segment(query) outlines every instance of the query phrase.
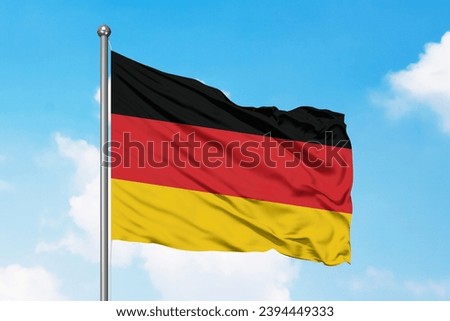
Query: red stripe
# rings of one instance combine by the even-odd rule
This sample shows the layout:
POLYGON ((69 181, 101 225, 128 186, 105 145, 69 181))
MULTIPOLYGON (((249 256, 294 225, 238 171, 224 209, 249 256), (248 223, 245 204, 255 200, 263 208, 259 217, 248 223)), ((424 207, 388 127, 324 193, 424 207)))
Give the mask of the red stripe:
POLYGON ((111 155, 112 177, 125 180, 182 188, 240 197, 324 209, 348 213, 352 212, 350 193, 352 182, 352 157, 350 149, 303 142, 274 139, 269 136, 256 135, 135 117, 112 114, 112 136, 111 155))

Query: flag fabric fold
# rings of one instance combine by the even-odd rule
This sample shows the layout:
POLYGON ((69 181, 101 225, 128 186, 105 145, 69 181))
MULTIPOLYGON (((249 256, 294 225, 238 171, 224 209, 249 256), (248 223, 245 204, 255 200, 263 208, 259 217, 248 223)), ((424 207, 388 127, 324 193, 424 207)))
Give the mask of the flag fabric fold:
POLYGON ((111 68, 112 76, 112 101, 110 159, 111 173, 111 219, 112 239, 129 241, 155 243, 179 249, 199 251, 265 251, 272 249, 289 256, 334 265, 350 261, 350 241, 352 169, 352 154, 343 114, 311 107, 299 107, 290 111, 283 111, 273 107, 244 107, 234 104, 219 90, 192 79, 162 72, 112 52, 111 68))

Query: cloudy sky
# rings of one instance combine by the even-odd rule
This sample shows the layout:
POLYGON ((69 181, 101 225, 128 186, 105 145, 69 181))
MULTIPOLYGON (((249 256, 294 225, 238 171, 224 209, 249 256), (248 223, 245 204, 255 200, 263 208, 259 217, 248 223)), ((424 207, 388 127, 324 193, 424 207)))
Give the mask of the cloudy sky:
POLYGON ((352 228, 352 263, 334 267, 288 258, 276 253, 191 253, 150 245, 116 242, 112 244, 111 299, 119 300, 450 300, 450 98, 450 1, 233 1, 75 1, 71 4, 59 1, 19 1, 2 0, 0 8, 0 300, 97 300, 99 296, 98 222, 99 192, 99 117, 98 94, 99 72, 99 39, 96 33, 99 24, 108 23, 112 30, 110 43, 113 50, 164 71, 199 79, 226 92, 238 105, 274 105, 286 110, 302 105, 309 105, 345 113, 354 155, 354 212, 352 228))

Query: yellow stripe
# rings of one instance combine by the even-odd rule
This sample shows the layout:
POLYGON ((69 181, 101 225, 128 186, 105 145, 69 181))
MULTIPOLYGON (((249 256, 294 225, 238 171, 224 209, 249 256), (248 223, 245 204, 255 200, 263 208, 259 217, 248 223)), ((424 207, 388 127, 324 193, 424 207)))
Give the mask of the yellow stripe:
POLYGON ((206 251, 237 251, 242 252, 276 250, 281 253, 292 257, 321 262, 327 265, 335 265, 345 262, 350 262, 350 253, 349 230, 351 218, 349 214, 297 206, 182 189, 120 180, 112 179, 111 194, 112 210, 112 239, 139 242, 156 243, 183 250, 206 251))

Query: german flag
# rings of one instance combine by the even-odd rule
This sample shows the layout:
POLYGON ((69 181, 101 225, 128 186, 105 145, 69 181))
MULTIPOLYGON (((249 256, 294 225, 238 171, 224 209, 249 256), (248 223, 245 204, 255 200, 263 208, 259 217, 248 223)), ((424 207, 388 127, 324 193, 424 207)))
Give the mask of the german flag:
POLYGON ((162 72, 112 52, 112 102, 110 160, 111 169, 111 190, 112 240, 155 243, 179 249, 198 251, 265 251, 273 249, 288 256, 335 265, 350 261, 350 240, 352 168, 352 154, 343 114, 311 107, 299 107, 290 111, 282 111, 274 107, 244 107, 234 104, 219 90, 208 86, 196 80, 162 72))

